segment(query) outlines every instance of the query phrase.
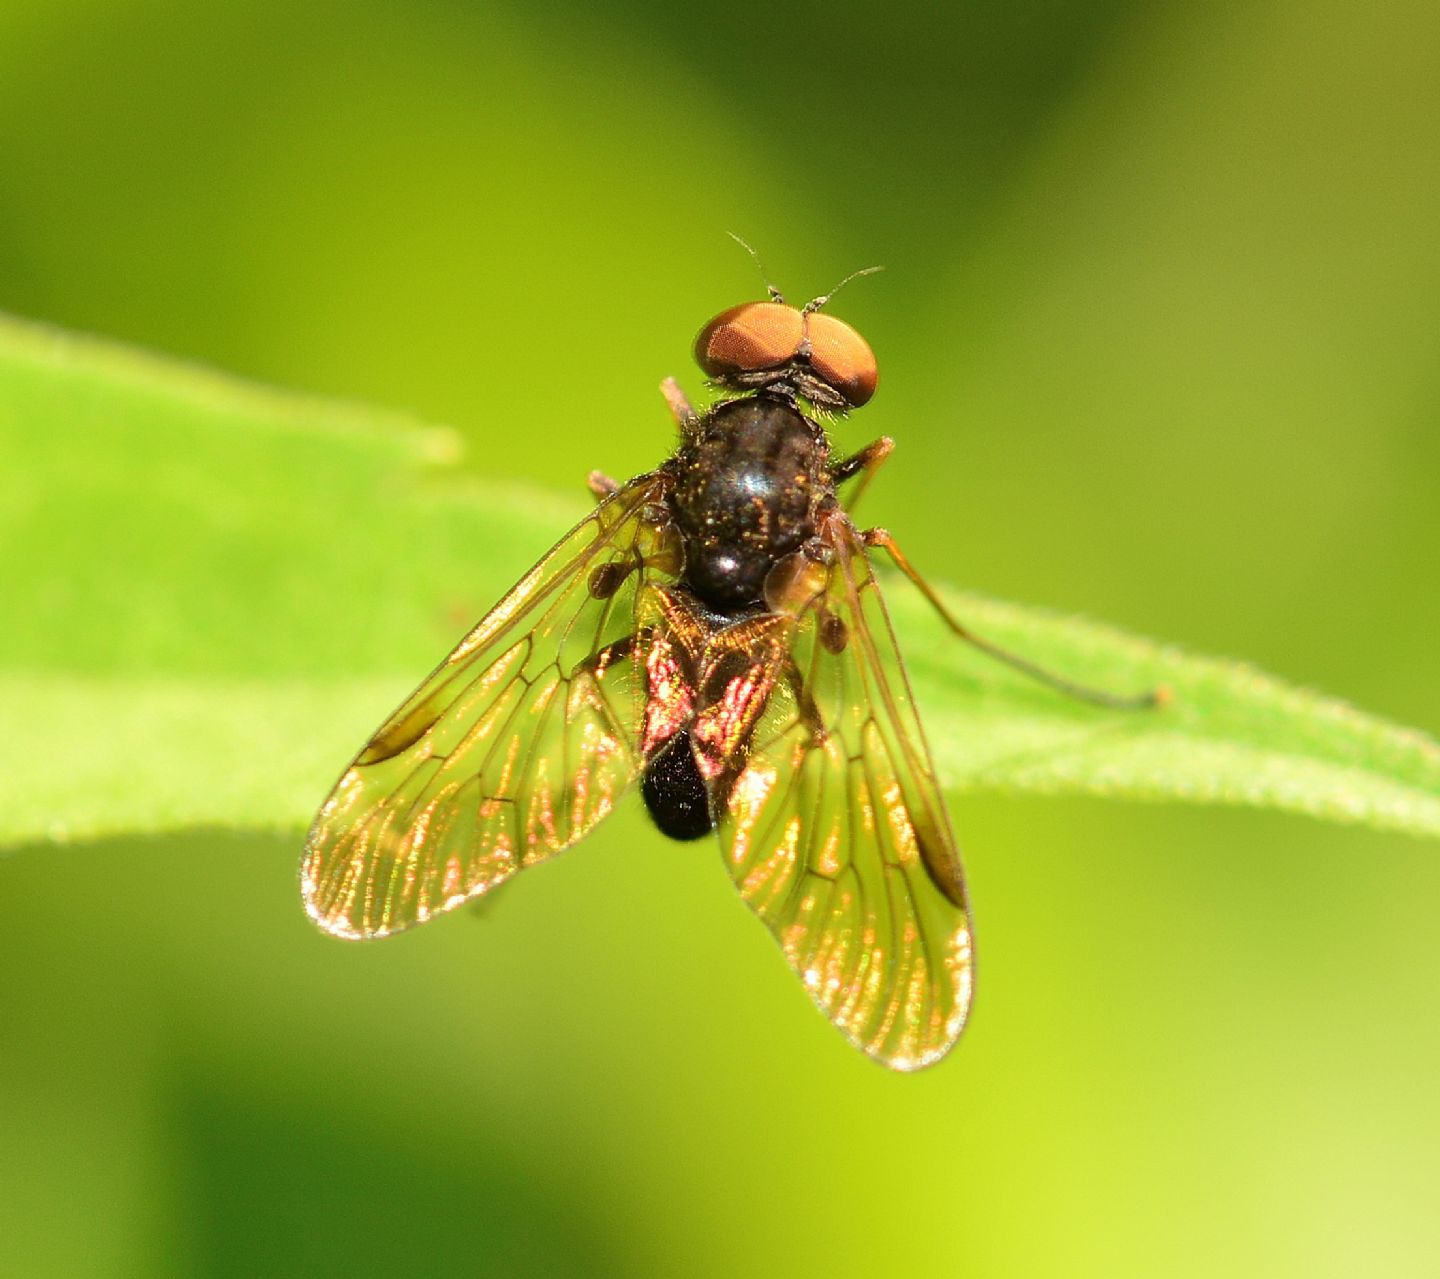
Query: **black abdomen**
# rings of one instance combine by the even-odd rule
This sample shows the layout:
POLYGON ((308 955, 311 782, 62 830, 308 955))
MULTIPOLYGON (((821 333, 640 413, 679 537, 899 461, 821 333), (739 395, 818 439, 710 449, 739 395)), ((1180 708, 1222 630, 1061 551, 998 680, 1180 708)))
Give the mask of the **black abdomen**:
POLYGON ((809 533, 812 493, 825 476, 829 452, 823 436, 791 405, 762 395, 719 406, 708 420, 703 438, 682 448, 675 460, 677 483, 671 499, 686 549, 685 582, 706 606, 725 612, 759 601, 765 577, 775 560, 797 548, 809 533))
POLYGON ((707 789, 694 759, 688 730, 682 730, 647 764, 642 783, 642 793, 648 810, 660 831, 675 840, 694 840, 709 834, 712 829, 707 789))

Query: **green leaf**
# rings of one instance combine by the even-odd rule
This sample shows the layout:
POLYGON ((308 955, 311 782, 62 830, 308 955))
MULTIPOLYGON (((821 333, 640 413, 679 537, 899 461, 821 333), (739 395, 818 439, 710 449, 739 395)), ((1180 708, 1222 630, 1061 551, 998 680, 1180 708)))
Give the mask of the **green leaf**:
MULTIPOLYGON (((583 512, 585 503, 469 476, 455 467, 455 437, 402 417, 267 390, 117 346, 0 319, 0 562, 10 614, 0 633, 0 843, 15 844, 189 827, 301 829, 357 746, 476 616, 583 512)), ((1440 834, 1440 749, 1433 740, 1233 663, 1198 657, 1080 620, 949 591, 945 597, 977 630, 1075 679, 1124 692, 1167 683, 1175 701, 1159 712, 1108 712, 1065 699, 955 641, 906 582, 888 582, 889 603, 944 781, 954 787, 1261 805, 1422 834, 1440 834)))

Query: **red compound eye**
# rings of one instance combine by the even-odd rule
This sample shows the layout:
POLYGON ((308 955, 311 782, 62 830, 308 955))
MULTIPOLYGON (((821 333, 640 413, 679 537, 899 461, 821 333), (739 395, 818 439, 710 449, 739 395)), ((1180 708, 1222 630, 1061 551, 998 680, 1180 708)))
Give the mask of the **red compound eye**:
POLYGON ((875 357, 868 343, 849 325, 833 317, 820 313, 810 313, 804 317, 810 348, 809 364, 814 373, 854 407, 862 406, 874 395, 878 381, 878 369, 875 357))
POLYGON ((723 379, 731 375, 781 367, 796 356, 805 333, 805 318, 799 310, 781 302, 747 302, 723 312, 702 328, 695 345, 695 358, 702 370, 712 378, 723 379))

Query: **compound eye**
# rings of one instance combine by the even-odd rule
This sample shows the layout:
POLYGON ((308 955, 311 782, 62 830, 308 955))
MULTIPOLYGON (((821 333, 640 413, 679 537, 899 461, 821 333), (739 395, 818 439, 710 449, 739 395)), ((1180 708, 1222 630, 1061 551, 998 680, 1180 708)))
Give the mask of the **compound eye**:
POLYGON ((702 370, 712 378, 723 379, 731 375, 781 367, 795 357, 804 336, 805 320, 800 311, 783 303, 769 302, 749 302, 726 310, 709 322, 700 332, 695 345, 695 358, 702 370))
POLYGON ((820 313, 806 315, 806 332, 810 346, 810 365, 815 374, 838 393, 854 408, 867 403, 875 392, 878 380, 878 369, 875 357, 867 342, 849 325, 833 317, 820 313))

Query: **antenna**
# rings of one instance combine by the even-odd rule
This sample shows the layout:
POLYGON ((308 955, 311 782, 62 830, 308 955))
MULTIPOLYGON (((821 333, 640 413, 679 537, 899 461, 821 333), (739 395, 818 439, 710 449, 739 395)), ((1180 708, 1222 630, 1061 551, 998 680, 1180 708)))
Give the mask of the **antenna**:
POLYGON ((732 232, 726 233, 748 253, 761 275, 771 301, 780 303, 784 302, 783 294, 770 282, 768 275, 757 253, 751 245, 739 235, 732 232))
POLYGON ((884 270, 883 266, 876 265, 854 271, 843 279, 828 292, 813 299, 802 308, 803 313, 812 313, 818 311, 828 304, 841 289, 851 281, 857 278, 874 274, 884 270))

